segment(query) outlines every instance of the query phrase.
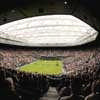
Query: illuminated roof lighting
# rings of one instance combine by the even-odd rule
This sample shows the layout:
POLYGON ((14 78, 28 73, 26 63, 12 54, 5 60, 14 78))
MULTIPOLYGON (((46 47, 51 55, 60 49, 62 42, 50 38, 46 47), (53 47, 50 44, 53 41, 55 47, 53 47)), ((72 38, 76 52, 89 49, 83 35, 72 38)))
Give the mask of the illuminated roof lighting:
POLYGON ((74 46, 81 45, 87 43, 88 43, 95 40, 98 34, 98 32, 93 28, 84 22, 77 18, 71 15, 48 15, 44 16, 41 16, 29 18, 22 19, 17 21, 11 22, 0 26, 0 43, 10 44, 24 46, 38 46, 42 47, 57 46, 61 47, 70 46, 74 46))

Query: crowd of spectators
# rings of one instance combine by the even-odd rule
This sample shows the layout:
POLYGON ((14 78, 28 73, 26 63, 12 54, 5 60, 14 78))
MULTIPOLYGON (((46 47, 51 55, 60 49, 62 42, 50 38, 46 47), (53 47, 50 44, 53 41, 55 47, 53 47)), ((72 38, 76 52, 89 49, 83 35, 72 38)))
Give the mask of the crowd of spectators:
POLYGON ((8 68, 13 67, 14 68, 22 66, 26 64, 32 63, 32 62, 36 60, 36 59, 33 53, 32 54, 32 50, 28 50, 18 49, 17 50, 9 48, 10 49, 6 48, 8 49, 2 49, 4 48, 1 49, 0 47, 0 67, 4 67, 4 66, 8 68))
POLYGON ((28 73, 24 72, 14 69, 2 67, 0 69, 0 98, 3 98, 5 100, 9 98, 9 99, 14 100, 39 100, 40 98, 41 97, 46 94, 50 86, 51 87, 55 87, 59 96, 58 96, 57 100, 100 100, 100 73, 98 75, 97 72, 100 72, 100 70, 100 69, 96 69, 96 70, 92 76, 90 72, 89 74, 86 69, 84 72, 85 73, 78 73, 77 75, 71 74, 73 75, 62 75, 64 74, 58 75, 44 75, 36 73, 28 73), (97 98, 95 99, 88 99, 90 98, 97 98))
MULTIPOLYGON (((51 87, 55 87, 59 96, 58 97, 57 99, 60 100, 100 100, 100 57, 99 48, 95 48, 97 49, 89 50, 85 50, 87 51, 81 50, 74 50, 70 51, 64 50, 58 50, 56 53, 56 50, 38 50, 40 51, 34 50, 21 50, 23 49, 18 50, 8 49, 9 50, 0 49, 0 61, 1 62, 0 69, 0 99, 3 98, 5 100, 9 99, 14 100, 39 100, 40 98, 41 97, 46 94, 50 86, 51 87), (44 75, 36 73, 29 73, 20 71, 16 69, 14 69, 18 66, 9 65, 8 62, 5 61, 3 62, 7 64, 2 64, 4 59, 10 59, 10 57, 12 57, 15 59, 15 58, 20 56, 20 59, 22 59, 24 55, 29 59, 28 57, 31 56, 32 60, 29 62, 27 62, 24 57, 25 63, 30 63, 30 62, 35 60, 36 60, 36 56, 56 56, 56 55, 60 56, 64 56, 63 60, 64 64, 64 68, 67 73, 66 75, 62 73, 61 75, 44 75), (71 71, 73 71, 73 73, 68 73, 71 71)), ((18 60, 14 60, 15 62, 12 63, 16 64, 20 62, 19 58, 18 60)), ((24 62, 23 59, 22 62, 24 62)))
POLYGON ((48 80, 47 82, 46 76, 35 73, 35 74, 23 72, 21 72, 18 70, 13 70, 15 69, 1 67, 0 70, 0 100, 2 97, 2 100, 9 100, 7 99, 12 100, 37 100, 47 92, 49 87, 48 80))
POLYGON ((92 73, 95 69, 97 67, 98 61, 96 60, 96 56, 98 60, 99 58, 98 54, 100 53, 96 54, 96 50, 91 50, 89 51, 83 51, 79 52, 81 51, 77 52, 74 56, 67 57, 66 60, 65 58, 63 62, 64 64, 63 68, 66 70, 66 73, 70 74, 68 73, 73 73, 77 74, 77 72, 84 72, 84 70, 88 70, 86 69, 90 70, 88 71, 92 73))
MULTIPOLYGON (((66 67, 67 68, 71 68, 72 71, 73 67, 75 71, 75 68, 78 69, 77 67, 80 66, 84 66, 82 67, 89 65, 93 66, 92 64, 93 60, 95 64, 95 62, 94 58, 95 60, 96 51, 97 51, 96 49, 90 50, 73 50, 75 49, 71 50, 57 49, 27 49, 23 48, 25 49, 21 49, 5 48, 0 48, 0 65, 1 67, 6 66, 4 67, 9 67, 13 66, 14 68, 25 65, 26 64, 30 63, 34 61, 40 57, 44 56, 45 57, 64 57, 64 59, 62 59, 64 63, 64 64, 66 67)), ((100 55, 99 53, 98 57, 100 55)), ((66 69, 68 70, 70 69, 66 69)))

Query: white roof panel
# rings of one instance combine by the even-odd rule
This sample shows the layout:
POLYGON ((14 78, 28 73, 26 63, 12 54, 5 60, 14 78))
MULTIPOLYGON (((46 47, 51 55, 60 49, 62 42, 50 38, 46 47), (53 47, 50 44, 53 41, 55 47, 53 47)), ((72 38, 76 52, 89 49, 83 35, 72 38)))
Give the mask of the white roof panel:
POLYGON ((75 46, 84 44, 95 40, 98 34, 98 32, 90 26, 84 22, 77 18, 71 15, 47 15, 45 16, 41 16, 29 18, 22 19, 17 21, 11 22, 0 26, 0 43, 12 44, 16 45, 25 46, 45 46, 43 47, 56 46, 62 47, 60 46, 75 46))

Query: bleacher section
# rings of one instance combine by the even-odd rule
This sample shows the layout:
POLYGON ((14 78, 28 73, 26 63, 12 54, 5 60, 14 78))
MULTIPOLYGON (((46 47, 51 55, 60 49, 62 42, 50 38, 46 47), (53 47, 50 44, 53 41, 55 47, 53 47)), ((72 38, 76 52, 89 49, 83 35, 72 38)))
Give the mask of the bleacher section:
MULTIPOLYGON (((43 97, 44 97, 44 100, 46 96, 46 92, 48 94, 48 89, 52 87, 56 89, 57 93, 56 98, 59 100, 65 96, 69 96, 71 93, 70 87, 72 86, 71 84, 76 80, 77 80, 78 87, 77 88, 76 83, 74 83, 76 88, 81 90, 76 90, 82 95, 85 97, 90 93, 91 93, 91 90, 87 91, 86 87, 88 87, 88 84, 93 82, 96 80, 100 79, 100 65, 100 49, 99 47, 88 49, 71 49, 65 48, 67 49, 57 48, 19 48, 2 46, 0 49, 0 93, 0 98, 12 98, 12 96, 9 97, 8 94, 4 94, 7 92, 1 92, 6 88, 8 91, 9 85, 8 87, 4 85, 10 82, 10 84, 13 84, 14 88, 13 90, 10 90, 11 94, 9 95, 13 95, 14 98, 12 100, 17 100, 21 99, 22 100, 38 100, 43 97), (46 75, 35 73, 29 73, 17 70, 15 69, 25 64, 27 64, 35 61, 36 60, 41 58, 42 56, 45 57, 62 57, 63 65, 64 63, 64 68, 67 74, 53 75, 46 75), (64 91, 66 91, 67 94, 66 95, 64 91), (13 94, 13 92, 17 95, 13 94), (80 83, 78 83, 78 82, 82 82, 80 83), (15 98, 15 97, 18 98, 16 99, 15 98), (74 72, 69 72, 72 71, 74 72)), ((49 98, 48 100, 51 98, 48 96, 49 98)), ((2 99, 5 100, 7 99, 2 99)))

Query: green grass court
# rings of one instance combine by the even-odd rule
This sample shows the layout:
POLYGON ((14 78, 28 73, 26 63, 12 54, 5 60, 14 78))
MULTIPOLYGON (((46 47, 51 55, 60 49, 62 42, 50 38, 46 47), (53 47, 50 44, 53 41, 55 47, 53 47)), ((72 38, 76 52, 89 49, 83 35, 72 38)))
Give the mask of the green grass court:
POLYGON ((37 60, 37 61, 30 64, 28 64, 24 66, 23 65, 20 69, 21 71, 30 72, 34 72, 32 73, 36 72, 42 74, 58 74, 62 73, 62 64, 63 66, 62 61, 58 60, 37 60))

